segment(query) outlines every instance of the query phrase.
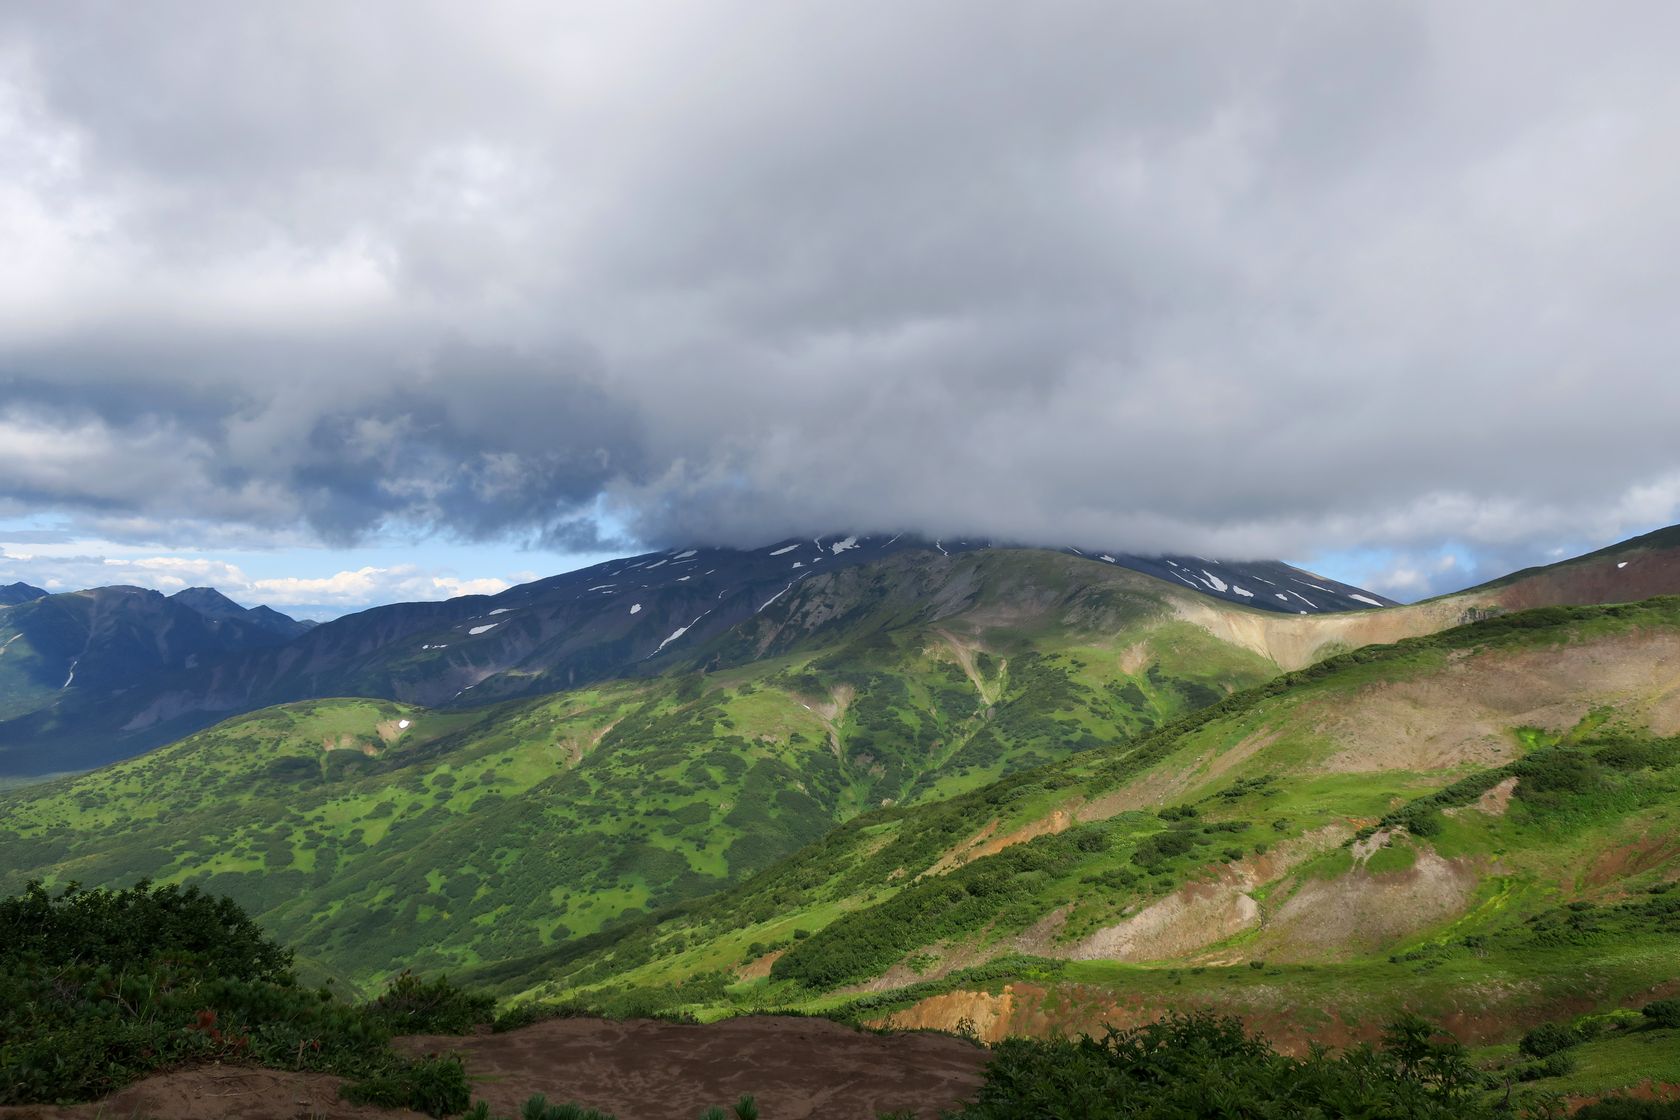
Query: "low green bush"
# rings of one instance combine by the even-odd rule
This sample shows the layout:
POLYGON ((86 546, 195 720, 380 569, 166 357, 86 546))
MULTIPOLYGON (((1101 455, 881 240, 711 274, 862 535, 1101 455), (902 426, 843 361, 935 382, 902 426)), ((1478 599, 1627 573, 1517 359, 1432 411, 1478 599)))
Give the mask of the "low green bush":
POLYGON ((1581 1040, 1569 1027, 1555 1023, 1545 1023, 1526 1033, 1519 1042, 1519 1052, 1537 1058, 1545 1058, 1575 1045, 1581 1040))
POLYGON ((1380 1048, 1359 1047, 1333 1058, 1320 1050, 1303 1059, 1288 1058, 1244 1031, 1238 1019, 1197 1011, 1131 1030, 1108 1029, 1102 1038, 1056 1039, 1009 1039, 999 1043, 975 1101, 952 1115, 955 1120, 1041 1120, 1044 1116, 1085 1120, 1174 1120, 1191 1117, 1277 1118, 1358 1116, 1367 1120, 1490 1120, 1496 1113, 1483 1104, 1479 1081, 1461 1046, 1420 1020, 1408 1017, 1391 1025, 1380 1048))
POLYGON ((1650 1002, 1643 1007, 1642 1014, 1654 1027, 1680 1028, 1680 999, 1670 998, 1650 1002))
POLYGON ((391 981, 387 988, 369 1007, 369 1014, 393 1034, 461 1034, 482 1023, 490 1022, 494 1014, 494 998, 485 994, 470 992, 452 985, 444 976, 428 983, 410 972, 405 971, 391 981))
POLYGON ((451 1056, 430 1056, 369 1077, 345 1087, 341 1093, 350 1103, 392 1108, 407 1108, 436 1117, 450 1116, 466 1110, 470 1103, 470 1090, 464 1067, 459 1058, 451 1056))

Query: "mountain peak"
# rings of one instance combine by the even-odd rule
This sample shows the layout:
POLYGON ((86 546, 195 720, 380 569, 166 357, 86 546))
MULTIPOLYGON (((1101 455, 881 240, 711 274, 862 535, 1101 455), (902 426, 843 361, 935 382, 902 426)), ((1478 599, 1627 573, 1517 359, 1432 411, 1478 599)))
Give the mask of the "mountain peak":
POLYGON ((12 584, 0 586, 0 606, 8 606, 32 601, 49 596, 49 592, 22 582, 17 582, 12 584))

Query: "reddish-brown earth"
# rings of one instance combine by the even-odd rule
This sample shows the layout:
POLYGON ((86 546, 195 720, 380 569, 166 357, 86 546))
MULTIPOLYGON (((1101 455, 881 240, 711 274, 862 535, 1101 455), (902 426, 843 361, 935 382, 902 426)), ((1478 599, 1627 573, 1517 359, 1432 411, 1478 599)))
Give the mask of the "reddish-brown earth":
POLYGON ((411 1053, 454 1051, 464 1055, 471 1076, 484 1079, 475 1090, 497 1110, 510 1114, 533 1092, 540 1091, 556 1102, 571 1100, 632 1120, 690 1120, 711 1105, 729 1106, 743 1094, 754 1094, 763 1115, 781 1120, 871 1120, 883 1112, 907 1110, 930 1119, 971 1095, 980 1083, 988 1051, 960 1039, 936 1034, 877 1035, 821 1019, 764 1016, 740 1018, 702 1026, 649 1021, 555 1020, 506 1034, 464 1038, 422 1037, 398 1040, 399 1048, 411 1053))
MULTIPOLYGON (((703 1026, 648 1021, 556 1020, 497 1035, 398 1038, 396 1048, 412 1055, 455 1052, 464 1057, 476 1098, 489 1102, 494 1113, 513 1116, 532 1093, 544 1093, 554 1103, 573 1101, 631 1120, 691 1120, 711 1105, 730 1106, 743 1094, 754 1094, 764 1116, 782 1120, 872 1120, 882 1112, 909 1111, 929 1120, 971 1096, 980 1083, 989 1052, 960 1038, 926 1033, 879 1035, 816 1018, 747 1017, 703 1026)), ((170 1072, 144 1080, 103 1101, 79 1105, 0 1108, 0 1120, 104 1120, 154 1117, 172 1120, 326 1120, 332 1118, 406 1120, 419 1114, 349 1106, 337 1096, 340 1078, 226 1066, 207 1066, 170 1072)))
POLYGON ((337 1095, 342 1079, 325 1075, 217 1065, 176 1070, 154 1076, 128 1087, 102 1101, 70 1106, 24 1106, 0 1107, 0 1118, 7 1120, 289 1120, 374 1120, 425 1120, 423 1114, 397 1110, 351 1106, 337 1095))

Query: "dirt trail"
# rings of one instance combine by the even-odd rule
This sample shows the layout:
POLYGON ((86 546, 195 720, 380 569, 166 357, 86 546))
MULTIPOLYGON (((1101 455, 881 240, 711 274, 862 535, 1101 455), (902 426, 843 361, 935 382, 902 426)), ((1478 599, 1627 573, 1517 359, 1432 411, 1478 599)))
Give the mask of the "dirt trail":
POLYGON ((1052 810, 1048 816, 1027 822, 1014 830, 1001 836, 994 835, 1000 823, 995 818, 968 840, 945 853, 917 878, 944 874, 971 861, 994 855, 1013 845, 1023 843, 1041 836, 1057 834, 1067 830, 1074 822, 1081 800, 1076 798, 1066 806, 1052 810))
MULTIPOLYGON (((465 1060, 475 1099, 486 1100, 496 1114, 515 1115, 532 1093, 544 1093, 553 1104, 573 1100, 629 1120, 692 1120, 710 1105, 731 1106, 742 1094, 754 1094, 764 1116, 782 1120, 873 1120, 882 1112, 907 1111, 929 1120, 971 1096, 980 1083, 989 1052, 962 1039, 932 1034, 876 1035, 824 1020, 787 1017, 749 1017, 701 1026, 648 1021, 556 1020, 500 1035, 410 1037, 396 1040, 397 1049, 415 1055, 455 1051, 465 1060)), ((220 1065, 172 1071, 140 1082, 103 1101, 71 1106, 0 1106, 0 1120, 107 1120, 162 1116, 174 1120, 422 1120, 417 1112, 353 1107, 337 1097, 341 1078, 220 1065)))
POLYGON ((553 1102, 573 1101, 618 1115, 623 1120, 691 1120, 712 1104, 727 1107, 745 1093, 754 1094, 764 1116, 784 1120, 872 1120, 882 1112, 909 1110, 930 1120, 974 1093, 989 1053, 961 1039, 932 1034, 876 1035, 824 1020, 766 1016, 735 1019, 702 1026, 649 1021, 555 1020, 498 1036, 399 1038, 398 1047, 414 1054, 453 1050, 462 1054, 473 1077, 482 1079, 474 1091, 495 1109, 512 1115, 532 1092, 545 1092, 553 1102))

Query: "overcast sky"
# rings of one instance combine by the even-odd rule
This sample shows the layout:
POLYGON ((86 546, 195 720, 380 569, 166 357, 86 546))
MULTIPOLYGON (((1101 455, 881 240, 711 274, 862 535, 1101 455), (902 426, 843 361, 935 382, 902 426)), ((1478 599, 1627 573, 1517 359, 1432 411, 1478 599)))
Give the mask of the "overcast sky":
POLYGON ((0 582, 216 584, 235 596, 329 613, 371 602, 488 589, 645 544, 762 542, 793 533, 878 530, 1292 559, 1407 599, 1680 519, 1680 66, 1680 4, 1137 2, 649 3, 0 3, 0 582))

